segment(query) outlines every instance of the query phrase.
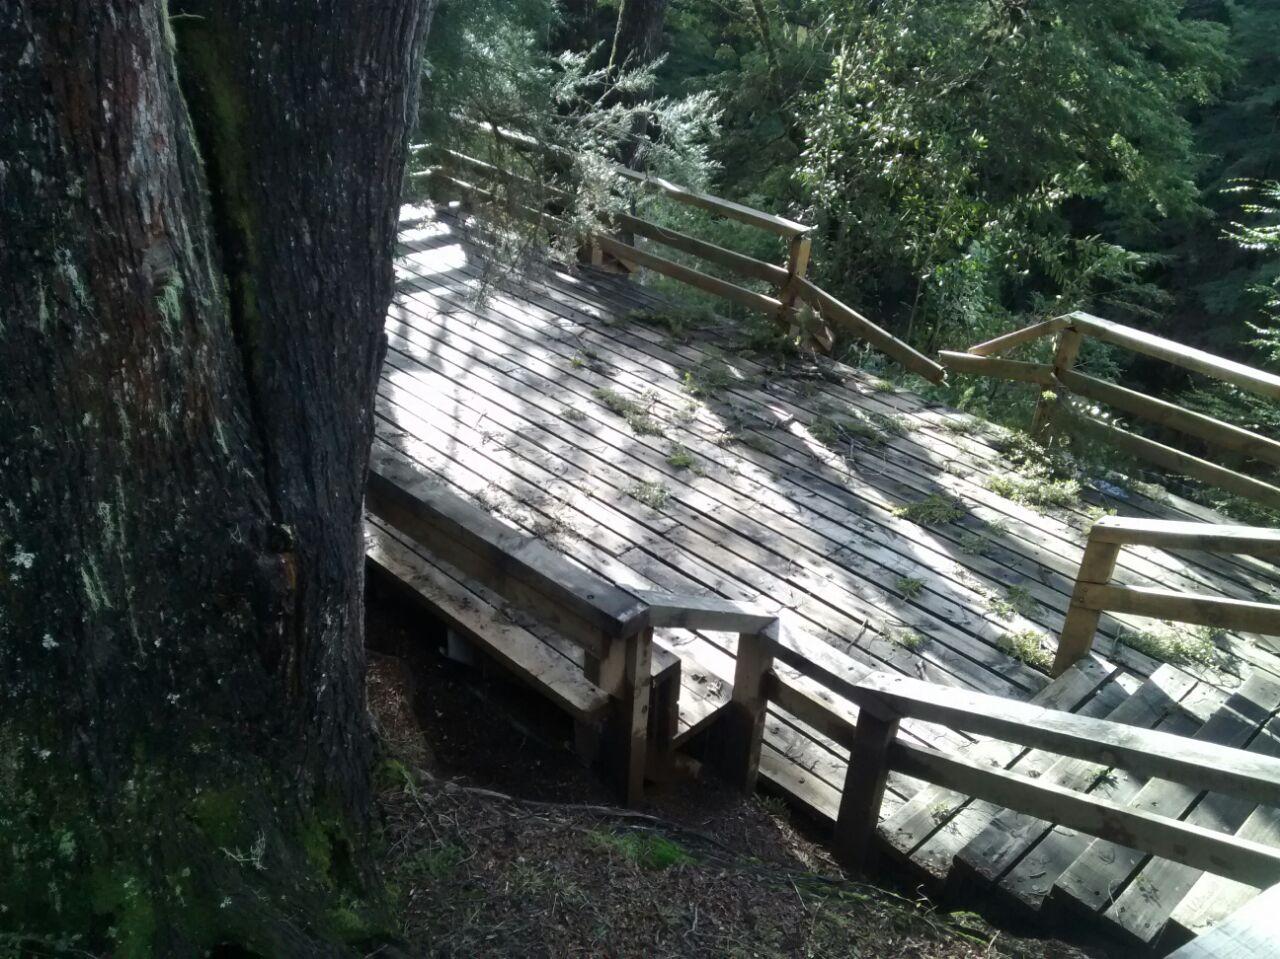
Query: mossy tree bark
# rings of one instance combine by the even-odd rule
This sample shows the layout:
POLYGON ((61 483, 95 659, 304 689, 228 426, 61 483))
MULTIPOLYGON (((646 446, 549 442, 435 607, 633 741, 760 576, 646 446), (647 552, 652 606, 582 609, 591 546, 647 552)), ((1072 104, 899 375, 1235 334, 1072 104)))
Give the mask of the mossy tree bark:
POLYGON ((225 943, 266 955, 317 955, 363 933, 370 914, 354 897, 363 886, 361 839, 368 822, 370 752, 363 691, 361 507, 385 312, 392 292, 391 253, 421 46, 433 0, 312 0, 8 0, 0 5, 0 667, 0 941, 78 936, 77 946, 121 954, 196 954, 225 943))

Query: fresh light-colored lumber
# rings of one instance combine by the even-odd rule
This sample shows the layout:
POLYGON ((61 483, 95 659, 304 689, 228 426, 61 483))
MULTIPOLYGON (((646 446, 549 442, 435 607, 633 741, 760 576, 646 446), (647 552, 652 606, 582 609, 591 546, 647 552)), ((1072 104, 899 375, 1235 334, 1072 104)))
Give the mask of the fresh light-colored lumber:
POLYGON ((991 357, 1010 350, 1022 344, 1054 334, 1070 325, 1071 320, 1065 316, 1046 320, 1028 327, 1018 329, 970 347, 967 352, 978 356, 991 357))
POLYGON ((1171 550, 1190 550, 1251 555, 1263 558, 1280 558, 1280 530, 1266 527, 1224 525, 1135 517, 1107 516, 1098 520, 1090 532, 1091 539, 1125 545, 1139 545, 1171 550))
POLYGON ((1241 881, 1262 885, 1280 882, 1280 850, 1112 802, 899 741, 889 751, 889 764, 892 769, 1109 840, 1127 843, 1172 860, 1241 881))
POLYGON ((1280 399, 1280 376, 1166 339, 1082 312, 1069 313, 1071 324, 1099 339, 1233 384, 1271 399, 1280 399))
POLYGON ((1150 587, 1107 585, 1086 582, 1080 589, 1080 603, 1090 610, 1114 612, 1241 631, 1280 636, 1280 605, 1227 598, 1184 593, 1150 587))
POLYGON ((849 329, 909 370, 935 383, 940 383, 945 377, 945 369, 907 344, 817 286, 802 276, 796 280, 800 297, 808 302, 828 321, 849 329))
POLYGON ((653 175, 628 169, 616 164, 612 169, 621 176, 650 190, 661 193, 681 203, 703 209, 723 217, 736 220, 785 237, 807 233, 811 227, 748 207, 722 198, 697 192, 653 175))
POLYGON ((629 232, 645 237, 655 242, 726 267, 742 275, 769 282, 780 288, 788 279, 788 271, 784 268, 694 237, 679 231, 627 214, 618 214, 615 219, 618 225, 629 232))
POLYGON ((671 277, 703 291, 721 297, 758 312, 772 315, 777 313, 782 303, 773 297, 762 294, 645 251, 602 234, 594 234, 593 240, 602 250, 614 256, 671 277))
POLYGON ((1066 369, 1054 371, 1067 388, 1078 395, 1104 403, 1122 411, 1222 447, 1268 463, 1280 465, 1280 442, 1227 422, 1083 373, 1077 370, 1066 369))
POLYGON ((996 377, 1004 379, 1033 383, 1052 388, 1056 383, 1051 365, 981 356, 965 352, 939 351, 939 357, 944 367, 955 372, 996 377))

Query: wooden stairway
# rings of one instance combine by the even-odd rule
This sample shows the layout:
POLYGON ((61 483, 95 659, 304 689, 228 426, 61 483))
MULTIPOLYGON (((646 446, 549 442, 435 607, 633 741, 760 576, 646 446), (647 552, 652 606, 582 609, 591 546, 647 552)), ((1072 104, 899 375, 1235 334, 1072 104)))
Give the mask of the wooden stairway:
MULTIPOLYGON (((880 824, 881 839, 892 853, 926 875, 940 889, 957 898, 1001 904, 1034 913, 1049 909, 1063 916, 1088 916, 1114 934, 1165 951, 1208 929, 1255 896, 1257 889, 930 785, 880 824)), ((1280 679, 1260 672, 1229 694, 1172 666, 1163 666, 1135 688, 1132 678, 1118 674, 1102 685, 1075 712, 1269 755, 1280 755, 1280 679)), ((1280 810, 1081 760, 992 741, 978 742, 969 757, 1043 782, 1263 843, 1280 846, 1280 810)), ((1043 705, 1055 705, 1070 699, 1070 671, 1041 694, 1043 705)))

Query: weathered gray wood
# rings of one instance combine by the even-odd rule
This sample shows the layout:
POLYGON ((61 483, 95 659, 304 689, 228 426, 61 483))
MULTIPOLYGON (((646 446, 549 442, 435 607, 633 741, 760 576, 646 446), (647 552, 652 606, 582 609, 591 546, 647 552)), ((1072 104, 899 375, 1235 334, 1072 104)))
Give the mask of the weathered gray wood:
POLYGON ((920 747, 895 742, 889 752, 889 767, 904 773, 938 783, 994 803, 999 803, 1111 840, 1123 840, 1170 859, 1247 882, 1270 884, 1280 881, 1280 849, 1268 847, 1086 795, 920 747))
POLYGON ((874 865, 877 831, 889 769, 888 758, 897 740, 899 720, 882 718, 865 708, 859 714, 856 729, 851 743, 848 770, 843 787, 839 812, 835 826, 834 849, 837 859, 846 867, 859 871, 867 871, 874 865))
MULTIPOLYGON (((739 635, 732 698, 720 720, 718 760, 723 773, 732 784, 748 794, 754 791, 758 774, 767 705, 766 680, 773 661, 772 644, 767 636, 757 632, 746 632, 739 635)), ((775 635, 778 630, 776 622, 770 629, 775 635)))
POLYGON ((1225 490, 1237 493, 1273 508, 1280 508, 1280 487, 1224 467, 1217 464, 1104 422, 1096 418, 1079 415, 1074 420, 1120 449, 1147 460, 1165 469, 1183 474, 1225 490))
POLYGON ((609 692, 613 700, 613 716, 606 725, 598 757, 615 781, 627 805, 637 805, 643 797, 645 775, 648 759, 649 714, 651 706, 651 658, 652 630, 646 627, 641 632, 609 640, 603 657, 588 656, 585 670, 587 679, 609 692))
MULTIPOLYGON (((1280 759, 1255 755, 1219 744, 1210 738, 1191 740, 1154 731, 1115 726, 1103 720, 1072 714, 883 673, 874 673, 848 689, 831 688, 859 704, 998 738, 1008 738, 1022 744, 1134 770, 1176 782, 1185 781, 1260 802, 1280 804, 1280 759)), ((1280 696, 1272 680, 1255 674, 1244 689, 1280 696)), ((824 682, 840 682, 837 677, 823 677, 824 682)))
MULTIPOLYGON (((1030 815, 1002 807, 980 832, 957 855, 957 866, 963 864, 968 881, 980 881, 989 884, 997 882, 1051 827, 1050 823, 1030 815)), ((1171 711, 1176 710, 1179 702, 1196 684, 1195 679, 1175 667, 1165 666, 1147 680, 1139 690, 1106 715, 1107 721, 1154 729, 1171 711)), ((1060 757, 1036 778, 1040 781, 1080 792, 1088 792, 1108 770, 1098 764, 1070 757, 1060 757)), ((1016 772, 1024 772, 1020 764, 1010 768, 1016 772)))
MULTIPOLYGON (((1083 343, 1083 336, 1078 330, 1069 327, 1063 330, 1059 338, 1052 363, 1055 381, 1060 381, 1062 376, 1069 372, 1076 362, 1083 343)), ((1030 428, 1030 432, 1033 437, 1040 438, 1051 425, 1051 417, 1064 404, 1058 390, 1042 391, 1037 400, 1030 428)))
POLYGON ((1265 892, 1241 908, 1213 929, 1170 954, 1169 959, 1280 959, 1280 886, 1273 886, 1265 892))
MULTIPOLYGON (((1131 801, 1131 806, 1176 819, 1186 814, 1206 787, 1222 793, 1221 773, 1248 763, 1262 762, 1280 765, 1280 759, 1243 752, 1243 748, 1280 705, 1280 685, 1255 673, 1209 720, 1192 739, 1173 738, 1182 743, 1187 755, 1208 747, 1248 759, 1222 758, 1223 769, 1216 776, 1211 770, 1199 777, 1188 777, 1180 782, 1149 769, 1143 770, 1159 777, 1148 782, 1131 801)), ((1146 853, 1121 840, 1096 839, 1058 880, 1052 892, 1053 899, 1072 908, 1089 912, 1100 912, 1114 900, 1146 858, 1146 853)), ((1210 872, 1247 882, 1252 881, 1211 867, 1210 872)), ((1133 769, 1132 763, 1117 763, 1133 769)), ((1263 879, 1253 884, 1270 884, 1263 879)), ((1274 798, 1262 801, 1277 804, 1274 798)))
POLYGON ((648 621, 644 605, 627 592, 566 561, 539 542, 516 531, 458 497, 426 481, 400 459, 374 450, 367 493, 370 510, 429 547, 433 545, 467 572, 501 592, 512 592, 511 601, 530 605, 568 636, 599 653, 600 640, 587 637, 590 630, 609 638, 625 637, 644 629, 648 621))
POLYGON ((613 170, 621 176, 650 190, 661 193, 683 204, 700 208, 723 217, 736 220, 785 237, 790 237, 809 232, 812 228, 803 224, 747 207, 722 198, 700 193, 647 173, 632 170, 616 165, 613 170))
MULTIPOLYGON (((1204 871, 1165 859, 1153 858, 1136 873, 1126 889, 1106 911, 1107 917, 1142 942, 1154 943, 1161 934, 1176 905, 1187 894, 1204 871)), ((1184 819, 1186 823, 1248 839, 1238 831, 1256 807, 1254 803, 1215 793, 1207 793, 1184 819)), ((1280 720, 1273 719, 1247 746, 1248 751, 1272 756, 1280 754, 1280 720)))
POLYGON ((489 655, 520 679, 542 692, 575 719, 592 724, 598 723, 609 708, 609 694, 585 679, 582 672, 525 629, 501 617, 479 597, 398 538, 395 531, 384 527, 376 519, 366 523, 366 551, 368 560, 392 581, 411 593, 414 600, 428 605, 433 613, 480 644, 489 655))
POLYGON ((757 605, 737 602, 714 596, 675 596, 656 591, 635 589, 628 591, 648 606, 650 622, 655 628, 684 628, 720 630, 738 632, 763 630, 777 620, 777 614, 768 612, 757 605))
POLYGON ((788 271, 784 268, 743 254, 628 214, 617 214, 615 218, 618 225, 631 233, 639 235, 658 243, 728 268, 742 275, 770 282, 780 289, 788 280, 788 271))
POLYGON ((1224 381, 1272 399, 1280 399, 1280 376, 1169 340, 1084 313, 1076 312, 1069 315, 1072 324, 1101 340, 1121 346, 1224 381))

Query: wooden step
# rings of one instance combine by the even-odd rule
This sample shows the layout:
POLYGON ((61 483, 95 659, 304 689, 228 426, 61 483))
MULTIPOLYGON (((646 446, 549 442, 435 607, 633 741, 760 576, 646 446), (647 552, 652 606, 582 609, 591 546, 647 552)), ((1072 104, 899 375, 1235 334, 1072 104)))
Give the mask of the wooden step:
MULTIPOLYGON (((1259 894, 1259 889, 1222 877, 1203 873, 1174 909, 1162 941, 1180 942, 1202 934, 1217 926, 1259 894)), ((1253 811, 1236 832, 1240 838, 1280 847, 1280 808, 1260 806, 1253 811)), ((1274 720, 1268 729, 1273 736, 1276 732, 1274 720)))
MULTIPOLYGON (((891 854, 924 871, 932 880, 940 882, 946 878, 955 855, 985 823, 986 806, 954 791, 936 786, 928 786, 917 793, 897 811, 880 823, 881 838, 891 854)), ((1030 702, 1050 708, 1076 712, 1104 693, 1110 709, 1116 704, 1115 691, 1105 692, 1121 680, 1121 672, 1095 659, 1086 659, 1072 667, 1038 693, 1030 702)), ((1007 768, 1029 751, 998 740, 980 740, 967 749, 966 758, 1007 768)))
MULTIPOLYGON (((1152 943, 1161 938, 1166 925, 1176 907, 1206 873, 1165 859, 1151 858, 1138 872, 1128 887, 1106 911, 1106 917, 1141 942, 1152 943)), ((1185 818, 1189 823, 1227 833, 1238 833, 1254 811, 1260 808, 1257 804, 1220 793, 1210 792, 1204 796, 1185 818)), ((1280 719, 1274 718, 1246 746, 1250 752, 1273 756, 1280 755, 1280 719)), ((1274 807, 1264 807, 1264 813, 1274 815, 1274 807)))
MULTIPOLYGON (((985 828, 958 853, 951 877, 952 887, 971 897, 990 894, 993 886, 1004 897, 1033 910, 1038 909, 1058 876, 1071 864, 1090 840, 1084 835, 1021 813, 1001 808, 992 816, 985 828)), ((1191 736, 1226 697, 1222 693, 1173 666, 1163 666, 1105 717, 1112 721, 1191 736)), ((1058 756, 1040 776, 1041 781, 1122 802, 1137 791, 1145 781, 1119 769, 1107 769, 1080 759, 1058 756)))
MULTIPOLYGON (((1105 840, 1094 839, 1056 881, 1051 894, 1054 903, 1067 909, 1092 915, 1105 914, 1123 897, 1132 909, 1135 895, 1158 901, 1162 890, 1134 881, 1150 857, 1143 853, 1105 840), (1136 887, 1133 896, 1124 896, 1131 884, 1136 887)), ((1247 746, 1280 706, 1280 684, 1256 672, 1214 712, 1193 738, 1199 740, 1240 748, 1247 746)), ((1177 819, 1185 818, 1196 806, 1203 794, 1195 788, 1152 778, 1130 799, 1129 805, 1147 812, 1177 819)), ((1166 905, 1170 911, 1181 894, 1166 905)))
POLYGON ((1170 955, 1167 959, 1280 959, 1280 886, 1273 886, 1237 909, 1200 938, 1186 944, 1170 955))

